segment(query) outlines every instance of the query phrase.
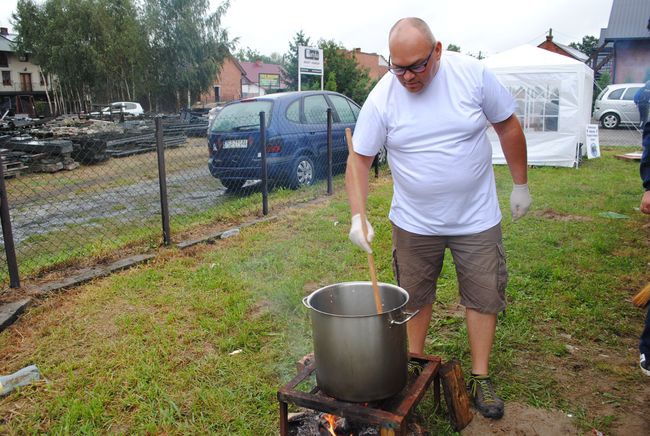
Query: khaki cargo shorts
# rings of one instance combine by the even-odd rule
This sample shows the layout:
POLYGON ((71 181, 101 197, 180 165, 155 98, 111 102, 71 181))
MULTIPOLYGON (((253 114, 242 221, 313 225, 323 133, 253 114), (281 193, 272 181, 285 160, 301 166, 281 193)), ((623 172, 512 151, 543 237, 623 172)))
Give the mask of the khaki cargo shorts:
POLYGON ((393 269, 398 285, 409 293, 408 310, 414 310, 435 302, 437 280, 441 272, 446 248, 450 249, 456 269, 460 294, 460 304, 483 313, 497 314, 506 308, 505 290, 508 278, 500 224, 478 234, 457 236, 418 235, 402 229, 393 224, 393 269))

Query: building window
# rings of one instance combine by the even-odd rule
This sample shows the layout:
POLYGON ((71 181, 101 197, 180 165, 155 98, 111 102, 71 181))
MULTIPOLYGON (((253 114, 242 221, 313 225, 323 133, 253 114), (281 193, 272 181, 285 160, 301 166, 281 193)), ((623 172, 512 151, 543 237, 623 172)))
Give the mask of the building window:
POLYGON ((27 53, 24 53, 19 56, 19 60, 22 62, 28 62, 29 58, 27 53))
POLYGON ((4 86, 11 86, 11 76, 10 71, 2 71, 2 81, 4 86))
POLYGON ((536 85, 529 85, 509 86, 508 89, 515 99, 516 105, 515 112, 525 132, 536 131, 558 131, 559 113, 559 84, 555 83, 542 83, 540 79, 540 84, 536 85))
POLYGON ((0 67, 8 67, 8 57, 6 52, 0 52, 0 67))

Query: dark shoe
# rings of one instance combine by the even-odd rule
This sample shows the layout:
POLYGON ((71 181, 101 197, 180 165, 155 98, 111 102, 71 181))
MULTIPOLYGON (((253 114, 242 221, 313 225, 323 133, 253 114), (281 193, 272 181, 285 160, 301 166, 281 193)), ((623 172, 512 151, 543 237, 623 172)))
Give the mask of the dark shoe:
POLYGON ((472 399, 474 406, 484 417, 494 419, 500 419, 504 413, 504 403, 496 394, 489 376, 479 376, 471 375, 469 379, 468 388, 469 394, 472 399))
POLYGON ((646 359, 644 354, 640 354, 640 367, 642 371, 646 376, 650 376, 650 362, 646 359))

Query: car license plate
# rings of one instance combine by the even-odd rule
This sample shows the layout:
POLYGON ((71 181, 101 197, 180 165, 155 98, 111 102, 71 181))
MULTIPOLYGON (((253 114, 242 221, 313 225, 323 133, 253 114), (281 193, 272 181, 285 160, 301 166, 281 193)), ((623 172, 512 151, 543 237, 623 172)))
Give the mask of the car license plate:
POLYGON ((233 140, 228 140, 224 141, 223 149, 224 148, 247 148, 248 144, 248 140, 246 139, 235 139, 233 140))

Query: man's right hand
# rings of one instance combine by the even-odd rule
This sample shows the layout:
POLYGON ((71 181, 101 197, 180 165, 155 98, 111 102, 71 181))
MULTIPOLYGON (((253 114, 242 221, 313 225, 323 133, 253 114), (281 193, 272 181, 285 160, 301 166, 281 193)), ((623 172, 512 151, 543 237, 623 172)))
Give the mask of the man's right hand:
POLYGON ((367 229, 367 239, 364 235, 362 223, 360 214, 355 214, 352 218, 351 222, 351 226, 349 234, 349 239, 356 245, 368 253, 373 253, 370 244, 374 237, 374 231, 369 221, 365 218, 365 222, 367 229))

